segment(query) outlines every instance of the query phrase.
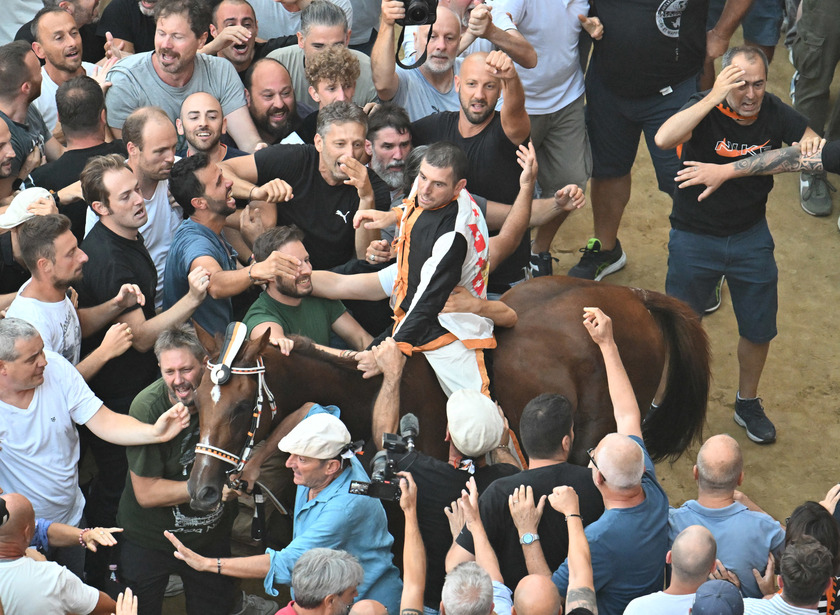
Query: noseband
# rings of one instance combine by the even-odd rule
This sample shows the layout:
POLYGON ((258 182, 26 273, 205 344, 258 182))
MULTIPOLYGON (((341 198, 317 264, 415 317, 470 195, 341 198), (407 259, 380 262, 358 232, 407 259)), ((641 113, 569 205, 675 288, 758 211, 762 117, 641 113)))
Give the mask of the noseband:
MULTIPOLYGON (((222 363, 216 364, 208 362, 207 367, 213 376, 220 367, 226 367, 231 375, 256 375, 258 382, 255 403, 247 440, 238 456, 218 447, 198 443, 194 452, 217 458, 234 467, 226 473, 230 475, 240 473, 244 468, 252 453, 255 442, 255 436, 260 424, 264 399, 267 399, 271 412, 272 422, 276 415, 277 408, 274 396, 268 387, 265 378, 266 369, 261 356, 254 367, 228 367, 222 363)), ((213 391, 214 400, 218 400, 218 391, 213 391)), ((218 389, 221 384, 214 384, 214 389, 218 389)))

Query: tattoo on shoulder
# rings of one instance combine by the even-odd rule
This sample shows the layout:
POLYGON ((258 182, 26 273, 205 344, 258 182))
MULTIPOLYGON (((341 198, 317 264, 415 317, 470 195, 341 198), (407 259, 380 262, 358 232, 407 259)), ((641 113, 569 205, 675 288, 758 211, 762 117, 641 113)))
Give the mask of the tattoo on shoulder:
POLYGON ((420 610, 414 609, 401 609, 400 614, 401 615, 423 615, 423 614, 420 610))
POLYGON ((594 613, 598 607, 594 590, 588 587, 580 587, 578 588, 569 588, 567 592, 566 601, 566 611, 570 611, 575 608, 585 608, 590 610, 594 613))

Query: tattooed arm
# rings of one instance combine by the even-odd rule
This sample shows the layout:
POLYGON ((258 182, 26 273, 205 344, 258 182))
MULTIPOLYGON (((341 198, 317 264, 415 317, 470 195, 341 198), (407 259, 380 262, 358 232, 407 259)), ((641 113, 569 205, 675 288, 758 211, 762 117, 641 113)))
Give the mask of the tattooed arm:
POLYGON ((565 599, 565 612, 569 612, 576 608, 586 608, 595 615, 598 614, 589 544, 585 535, 579 504, 578 496, 572 487, 567 486, 555 487, 552 493, 548 498, 549 504, 560 513, 565 514, 569 540, 567 560, 568 568, 568 586, 565 599))
POLYGON ((757 175, 770 175, 795 171, 819 172, 824 170, 822 160, 822 149, 810 154, 801 151, 799 144, 784 148, 771 150, 730 163, 721 165, 691 161, 684 161, 684 168, 678 172, 676 180, 680 189, 695 185, 705 185, 706 189, 697 198, 701 201, 718 189, 726 180, 757 175))

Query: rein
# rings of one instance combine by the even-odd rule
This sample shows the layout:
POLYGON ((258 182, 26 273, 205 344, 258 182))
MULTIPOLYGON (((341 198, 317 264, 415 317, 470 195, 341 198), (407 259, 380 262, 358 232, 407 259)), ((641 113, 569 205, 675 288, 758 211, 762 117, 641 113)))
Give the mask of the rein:
MULTIPOLYGON (((239 455, 211 445, 197 444, 195 450, 197 454, 202 454, 217 458, 234 467, 227 472, 228 476, 239 473, 243 470, 252 453, 255 442, 255 436, 260 424, 264 402, 267 399, 271 412, 271 420, 275 419, 277 408, 275 398, 268 386, 265 377, 266 368, 260 356, 255 367, 228 367, 229 373, 239 375, 256 375, 258 380, 255 403, 247 440, 239 455)), ((207 367, 211 372, 211 376, 218 372, 219 367, 223 365, 208 362, 207 367)), ((214 385, 214 399, 218 399, 217 395, 218 383, 214 385)))

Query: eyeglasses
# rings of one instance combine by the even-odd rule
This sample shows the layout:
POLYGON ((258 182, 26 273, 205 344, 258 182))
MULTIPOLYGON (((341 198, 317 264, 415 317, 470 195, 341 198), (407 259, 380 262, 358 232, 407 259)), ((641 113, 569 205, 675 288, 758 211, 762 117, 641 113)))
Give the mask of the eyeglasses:
POLYGON ((592 453, 595 449, 595 447, 594 447, 587 449, 587 454, 589 458, 591 463, 593 466, 601 475, 603 478, 603 474, 600 470, 594 457, 592 453))

